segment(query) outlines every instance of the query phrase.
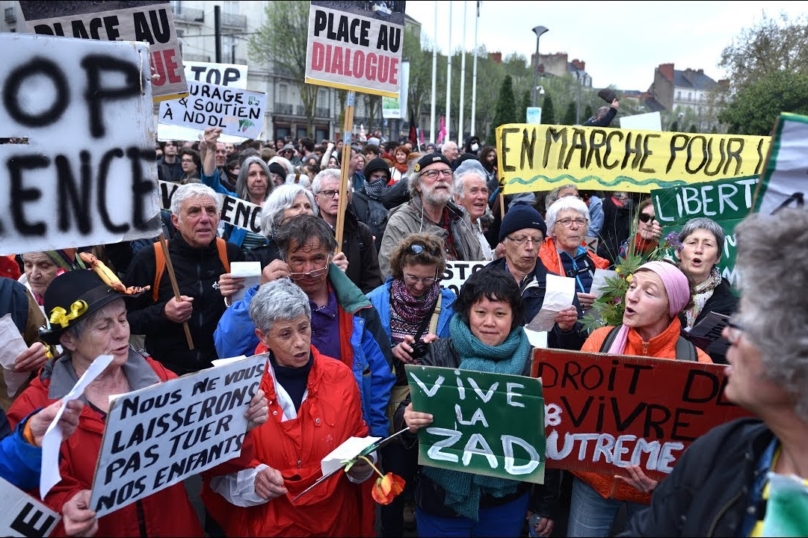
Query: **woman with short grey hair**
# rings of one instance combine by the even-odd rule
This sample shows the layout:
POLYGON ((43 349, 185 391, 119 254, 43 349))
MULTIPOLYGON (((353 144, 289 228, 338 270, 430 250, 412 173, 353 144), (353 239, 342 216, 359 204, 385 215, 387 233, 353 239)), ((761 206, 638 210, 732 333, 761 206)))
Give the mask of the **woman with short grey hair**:
POLYGON ((772 215, 752 214, 736 227, 737 251, 736 265, 742 296, 738 313, 732 317, 723 334, 730 344, 727 354, 729 365, 724 393, 727 399, 747 409, 756 416, 737 420, 715 428, 695 441, 679 459, 672 471, 657 487, 650 507, 633 518, 624 536, 758 536, 805 535, 805 525, 799 526, 797 508, 773 518, 777 511, 774 504, 775 492, 791 488, 795 499, 808 475, 808 397, 808 304, 802 291, 808 279, 808 213, 800 209, 783 209, 772 215), (769 527, 778 522, 780 527, 769 527))
POLYGON ((308 298, 302 290, 289 279, 280 279, 260 287, 249 307, 249 314, 257 329, 265 333, 270 333, 276 321, 291 321, 304 316, 309 322, 311 318, 311 309, 308 298))
MULTIPOLYGON (((693 283, 694 289, 692 306, 684 311, 681 318, 683 329, 688 332, 711 312, 730 316, 736 309, 738 301, 731 289, 730 283, 723 278, 717 266, 721 258, 725 242, 725 235, 721 225, 708 218, 696 218, 688 221, 678 234, 679 244, 675 253, 680 268, 693 283)), ((715 363, 726 363, 726 358, 722 353, 714 351, 709 354, 715 363)))

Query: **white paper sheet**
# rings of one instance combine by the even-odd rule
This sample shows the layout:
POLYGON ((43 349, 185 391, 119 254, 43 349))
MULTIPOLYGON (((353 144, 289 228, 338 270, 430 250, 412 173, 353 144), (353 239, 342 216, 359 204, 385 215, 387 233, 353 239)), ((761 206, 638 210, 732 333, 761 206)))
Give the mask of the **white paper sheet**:
POLYGON ((344 442, 321 460, 321 468, 324 476, 343 466, 346 460, 351 460, 372 444, 381 439, 381 437, 351 437, 344 442))
POLYGON ((563 277, 547 274, 547 289, 541 310, 538 313, 528 324, 525 328, 539 332, 553 330, 555 316, 561 311, 572 305, 575 295, 575 279, 568 277, 563 277))
POLYGON ((3 375, 9 397, 14 397, 19 389, 29 376, 29 372, 17 372, 13 370, 14 362, 16 358, 28 348, 17 327, 14 323, 11 314, 7 314, 0 319, 0 364, 3 368, 3 375))
POLYGON ((539 332, 531 330, 526 328, 525 332, 532 347, 537 348, 547 348, 547 344, 548 332, 539 332))
POLYGON ((217 359, 211 361, 214 368, 215 367, 219 367, 241 360, 246 359, 246 355, 235 356, 237 357, 217 359))
POLYGON ((614 270, 596 269, 594 273, 592 285, 589 292, 599 298, 603 293, 603 289, 606 285, 606 279, 619 276, 614 270))
POLYGON ((231 262, 231 276, 234 278, 245 278, 244 287, 231 297, 231 303, 242 300, 247 290, 260 283, 261 277, 261 262, 231 262))
POLYGON ((100 375, 113 360, 113 355, 101 355, 93 361, 72 389, 62 400, 61 406, 54 419, 49 426, 43 438, 42 447, 42 467, 40 481, 40 498, 44 499, 49 490, 61 480, 59 469, 59 449, 63 439, 62 430, 57 425, 64 411, 67 402, 80 398, 86 387, 100 375))

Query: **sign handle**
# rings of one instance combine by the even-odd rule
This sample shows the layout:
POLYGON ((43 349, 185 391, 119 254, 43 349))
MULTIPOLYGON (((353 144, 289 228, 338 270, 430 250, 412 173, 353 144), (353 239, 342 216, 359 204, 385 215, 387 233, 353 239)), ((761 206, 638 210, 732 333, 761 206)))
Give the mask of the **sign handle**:
POLYGON ((342 245, 344 230, 345 214, 347 210, 347 192, 350 187, 349 183, 350 179, 348 176, 351 157, 351 148, 352 134, 351 130, 353 125, 355 102, 355 91, 348 91, 346 102, 346 108, 343 129, 343 144, 341 162, 341 176, 338 205, 338 209, 336 229, 336 240, 337 244, 336 253, 340 253, 342 245))
MULTIPOLYGON (((166 263, 166 267, 175 297, 176 301, 181 301, 181 297, 173 266, 173 264, 169 254, 168 247, 164 233, 160 232, 159 239, 166 263)), ((194 346, 189 326, 187 322, 183 322, 183 326, 189 350, 194 350, 194 346)))

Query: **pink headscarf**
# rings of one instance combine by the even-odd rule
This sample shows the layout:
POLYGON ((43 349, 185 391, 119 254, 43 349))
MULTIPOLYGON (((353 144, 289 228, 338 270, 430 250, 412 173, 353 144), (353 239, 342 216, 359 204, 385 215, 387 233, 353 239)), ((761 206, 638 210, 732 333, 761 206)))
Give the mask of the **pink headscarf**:
MULTIPOLYGON (((690 300, 690 286, 687 277, 675 266, 666 262, 652 261, 641 266, 638 270, 648 270, 653 272, 661 278, 669 301, 669 313, 671 318, 675 317, 683 310, 690 300)), ((614 341, 608 351, 611 354, 621 354, 624 352, 628 337, 629 328, 622 324, 614 341)))

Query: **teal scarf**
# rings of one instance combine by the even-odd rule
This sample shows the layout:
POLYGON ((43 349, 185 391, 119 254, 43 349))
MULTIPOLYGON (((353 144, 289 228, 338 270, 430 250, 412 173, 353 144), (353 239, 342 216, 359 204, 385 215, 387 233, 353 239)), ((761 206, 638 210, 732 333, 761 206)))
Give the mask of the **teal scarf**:
MULTIPOLYGON (((505 342, 495 347, 486 345, 474 336, 467 325, 457 315, 451 319, 450 330, 453 345, 462 359, 458 369, 502 374, 521 375, 531 355, 531 346, 522 326, 512 330, 505 342)), ((475 521, 479 520, 479 507, 481 496, 485 494, 500 498, 516 493, 519 481, 491 477, 431 467, 423 467, 422 472, 445 490, 445 505, 460 515, 475 521)))

